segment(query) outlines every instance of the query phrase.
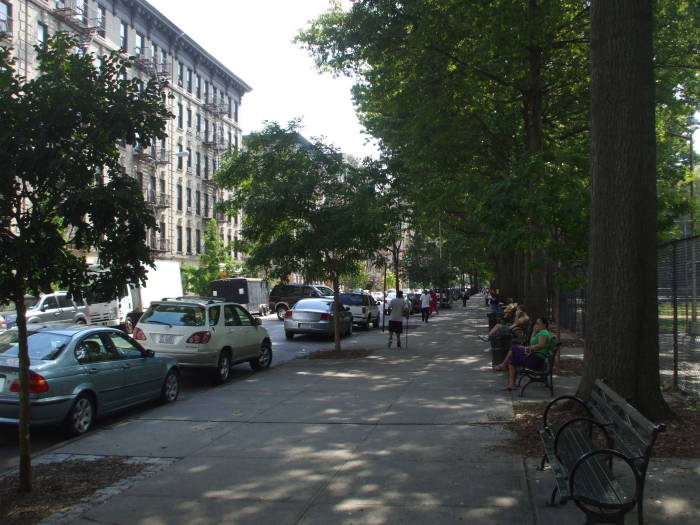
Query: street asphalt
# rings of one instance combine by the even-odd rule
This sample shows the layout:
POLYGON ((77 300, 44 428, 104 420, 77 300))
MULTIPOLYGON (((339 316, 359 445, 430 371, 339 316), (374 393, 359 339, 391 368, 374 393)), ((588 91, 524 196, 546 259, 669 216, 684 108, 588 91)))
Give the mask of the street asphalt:
MULTIPOLYGON (((423 324, 416 315, 411 318, 408 340, 401 349, 386 347, 387 335, 376 329, 360 339, 362 347, 374 351, 368 357, 341 359, 296 359, 236 382, 191 393, 175 403, 143 411, 46 452, 36 460, 57 461, 78 457, 122 456, 152 463, 147 474, 118 484, 82 506, 43 521, 44 525, 105 523, 130 525, 193 524, 423 524, 460 523, 499 524, 541 524, 584 523, 584 516, 572 503, 556 509, 544 506, 553 484, 551 473, 536 471, 538 458, 526 458, 497 448, 512 437, 501 424, 513 419, 514 394, 504 390, 505 376, 491 371, 490 351, 475 335, 486 333, 486 310, 477 295, 464 310, 459 303, 423 324)), ((645 494, 645 523, 700 523, 700 459, 652 459, 645 494)), ((555 395, 575 392, 577 378, 555 378, 555 395)), ((548 400, 548 391, 535 384, 526 393, 527 400, 548 400)), ((349 339, 346 347, 357 348, 361 345, 349 339)), ((637 522, 634 513, 628 516, 627 523, 637 522)), ((580 349, 565 347, 566 352, 577 353, 580 349)))

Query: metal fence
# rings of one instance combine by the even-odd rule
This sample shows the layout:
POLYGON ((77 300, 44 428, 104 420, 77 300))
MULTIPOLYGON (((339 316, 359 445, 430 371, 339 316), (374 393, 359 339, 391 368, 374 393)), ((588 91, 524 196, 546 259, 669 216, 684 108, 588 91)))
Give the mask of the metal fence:
POLYGON ((698 280, 700 276, 697 259, 700 254, 700 237, 696 236, 673 241, 660 246, 658 252, 658 301, 659 323, 659 344, 661 377, 664 382, 677 387, 686 392, 700 394, 700 301, 698 291, 698 280))
MULTIPOLYGON (((697 264, 700 253, 700 235, 672 241, 658 247, 658 261, 657 265, 658 285, 659 356, 661 378, 663 382, 689 393, 700 395, 700 269, 697 264)), ((574 292, 559 294, 559 323, 561 327, 570 331, 583 338, 586 332, 585 320, 586 292, 584 288, 574 292)), ((555 295, 550 293, 549 308, 551 317, 555 317, 555 295)))

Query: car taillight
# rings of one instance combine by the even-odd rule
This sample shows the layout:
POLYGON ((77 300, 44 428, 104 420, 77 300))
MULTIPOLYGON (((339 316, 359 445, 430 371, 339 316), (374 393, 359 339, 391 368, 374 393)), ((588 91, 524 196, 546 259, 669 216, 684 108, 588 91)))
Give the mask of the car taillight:
POLYGON ((326 321, 330 320, 330 314, 326 313, 322 313, 320 319, 326 321))
POLYGON ((293 311, 291 310, 287 310, 285 313, 284 317, 287 318, 291 319, 293 316, 293 311))
POLYGON ((200 331, 202 332, 197 332, 191 335, 186 341, 187 343, 198 344, 205 344, 209 342, 211 338, 211 333, 208 331, 200 331))
POLYGON ((362 307, 362 314, 366 314, 367 313, 367 309, 366 307, 362 307))
MULTIPOLYGON (((29 381, 29 392, 37 394, 44 393, 49 391, 49 386, 46 380, 40 375, 30 372, 29 381)), ((11 392, 20 392, 20 382, 18 378, 11 383, 10 389, 11 392)))
POLYGON ((133 332, 133 338, 136 340, 146 340, 146 336, 145 334, 140 328, 136 327, 133 332))

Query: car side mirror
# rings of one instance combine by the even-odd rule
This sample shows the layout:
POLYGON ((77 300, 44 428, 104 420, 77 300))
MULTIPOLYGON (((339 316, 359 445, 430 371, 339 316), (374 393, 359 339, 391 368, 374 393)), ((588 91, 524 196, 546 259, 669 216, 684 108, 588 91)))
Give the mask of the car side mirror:
POLYGON ((344 309, 346 311, 350 311, 350 307, 349 306, 345 306, 344 309))
POLYGON ((155 353, 153 350, 147 349, 144 352, 144 356, 148 358, 152 358, 155 357, 155 353))
POLYGON ((40 309, 40 311, 45 312, 47 309, 48 311, 48 304, 43 304, 40 309))
POLYGON ((261 326, 262 324, 262 319, 258 318, 254 318, 254 324, 257 326, 261 326))

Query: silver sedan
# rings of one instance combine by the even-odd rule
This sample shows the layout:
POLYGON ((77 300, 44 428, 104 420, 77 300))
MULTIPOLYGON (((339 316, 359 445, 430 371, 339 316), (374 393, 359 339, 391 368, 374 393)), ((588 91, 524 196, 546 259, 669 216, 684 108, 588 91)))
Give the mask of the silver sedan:
MULTIPOLYGON (((30 328, 28 334, 30 365, 30 381, 31 425, 64 425, 68 435, 78 435, 88 431, 98 416, 154 399, 170 402, 177 400, 179 389, 179 372, 175 359, 156 355, 150 350, 146 350, 123 332, 112 328, 87 326, 51 325, 30 328)), ((19 416, 19 382, 18 331, 13 329, 0 334, 0 423, 18 424, 19 416)))
MULTIPOLYGON (((286 339, 292 339, 295 334, 319 334, 334 337, 334 329, 333 300, 320 299, 303 299, 297 302, 294 307, 286 312, 284 319, 284 326, 286 339)), ((341 336, 352 334, 352 327, 353 317, 348 308, 341 305, 342 309, 339 314, 341 336)))

